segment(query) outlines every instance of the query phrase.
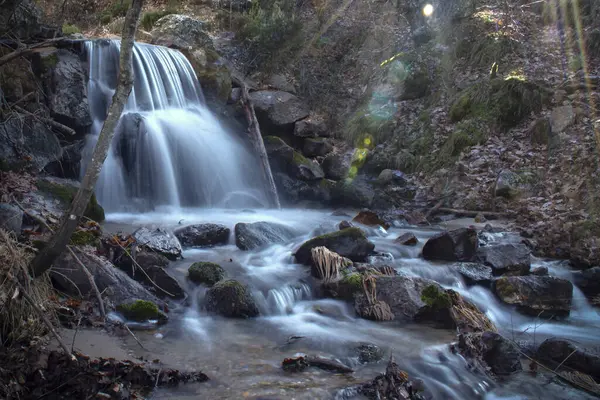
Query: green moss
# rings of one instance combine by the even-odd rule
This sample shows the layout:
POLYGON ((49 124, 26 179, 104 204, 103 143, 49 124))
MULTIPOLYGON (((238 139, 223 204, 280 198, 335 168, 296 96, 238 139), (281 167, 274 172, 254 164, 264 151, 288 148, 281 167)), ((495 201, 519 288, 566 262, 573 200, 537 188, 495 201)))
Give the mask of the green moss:
POLYGON ((496 293, 500 296, 504 298, 509 298, 517 293, 516 287, 512 285, 507 277, 502 277, 494 281, 494 289, 496 293))
POLYGON ((297 165, 311 165, 311 161, 305 157, 300 153, 296 151, 294 151, 293 154, 293 162, 297 165))
POLYGON ((452 306, 452 302, 450 296, 442 289, 435 285, 429 285, 423 289, 421 295, 421 299, 424 303, 430 307, 437 309, 444 308, 448 308, 452 306))
POLYGON ((265 145, 269 144, 272 145, 286 145, 286 143, 280 138, 276 136, 266 136, 262 138, 265 145))
MULTIPOLYGON (((70 206, 78 190, 78 189, 75 185, 55 183, 44 179, 40 179, 35 183, 39 191, 46 193, 57 199, 66 207, 70 206)), ((98 222, 104 221, 105 215, 103 208, 98 203, 94 194, 93 193, 84 214, 84 216, 98 222)))
POLYGON ((159 309, 157 305, 150 301, 142 300, 136 300, 129 303, 124 303, 117 306, 117 311, 123 314, 125 318, 133 321, 142 322, 149 320, 158 320, 162 322, 166 321, 166 316, 159 309))
POLYGON ((163 17, 169 15, 177 13, 175 10, 163 10, 161 11, 150 11, 143 13, 140 23, 141 27, 147 31, 151 30, 156 22, 163 17))
POLYGON ((78 231, 74 232, 69 242, 73 245, 94 245, 97 243, 98 239, 97 235, 90 231, 85 231, 81 230, 83 231, 78 231))
POLYGON ((209 262, 196 262, 189 267, 188 272, 188 278, 193 282, 199 284, 204 284, 208 286, 211 286, 220 281, 224 279, 226 274, 224 269, 219 265, 215 263, 209 262))
POLYGON ((350 287, 354 290, 360 290, 362 287, 362 275, 359 273, 355 272, 348 275, 342 278, 340 282, 341 284, 346 285, 350 287))
POLYGON ((64 35, 71 35, 77 33, 81 33, 81 32, 80 28, 75 25, 64 23, 62 27, 62 31, 64 35))
POLYGON ((102 13, 100 17, 100 22, 102 25, 106 25, 110 23, 112 21, 112 17, 111 15, 107 13, 102 13))
POLYGON ((44 71, 50 70, 51 69, 55 67, 58 63, 58 58, 57 53, 53 52, 47 55, 43 56, 42 57, 41 61, 42 63, 42 67, 44 71))

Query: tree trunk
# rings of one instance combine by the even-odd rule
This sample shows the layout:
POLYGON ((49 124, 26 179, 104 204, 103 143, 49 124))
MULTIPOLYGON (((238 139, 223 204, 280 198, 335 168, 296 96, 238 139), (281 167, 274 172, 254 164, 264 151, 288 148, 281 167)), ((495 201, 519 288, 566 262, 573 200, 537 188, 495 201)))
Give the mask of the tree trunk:
POLYGON ((133 0, 125 18, 122 34, 120 57, 119 81, 104 123, 92 156, 81 184, 68 212, 64 215, 60 226, 48 244, 34 259, 29 266, 34 277, 39 276, 49 269, 58 256, 64 251, 88 204, 108 153, 113 136, 126 102, 133 87, 132 56, 135 34, 142 6, 144 0, 133 0))

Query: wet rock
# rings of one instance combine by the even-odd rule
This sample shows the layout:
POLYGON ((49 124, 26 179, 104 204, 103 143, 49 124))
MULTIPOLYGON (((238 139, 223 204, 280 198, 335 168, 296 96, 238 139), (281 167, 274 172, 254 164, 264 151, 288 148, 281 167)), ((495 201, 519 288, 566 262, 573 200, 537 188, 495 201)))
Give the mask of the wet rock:
POLYGON ((555 368, 559 365, 590 375, 597 381, 600 379, 600 352, 595 348, 584 348, 579 344, 569 340, 557 338, 551 338, 544 341, 537 350, 537 358, 550 363, 551 368, 555 368))
POLYGON ((214 46, 211 38, 204 30, 204 22, 186 15, 174 14, 170 14, 158 20, 154 25, 151 34, 153 38, 152 44, 155 44, 178 49, 197 49, 201 48, 214 50, 214 46))
POLYGON ((185 297, 185 292, 177 280, 177 279, 170 275, 165 268, 169 265, 169 260, 162 254, 146 250, 137 251, 132 253, 136 263, 134 264, 130 256, 121 251, 114 262, 119 268, 125 272, 132 278, 139 282, 144 284, 154 292, 159 297, 170 297, 176 299, 181 299, 185 297), (138 266, 144 271, 139 271, 138 266))
POLYGON ((146 227, 141 227, 132 234, 140 248, 144 248, 161 254, 172 260, 177 259, 181 257, 182 249, 180 244, 176 237, 171 233, 161 228, 155 228, 151 229, 146 227))
POLYGON ((502 170, 498 176, 496 184, 495 195, 499 197, 503 197, 509 199, 513 199, 523 197, 531 188, 531 183, 537 179, 531 172, 524 172, 518 173, 508 170, 502 170))
POLYGON ((210 262, 196 262, 191 265, 188 270, 188 278, 193 282, 197 284, 203 284, 208 286, 212 286, 216 283, 224 279, 226 275, 225 270, 218 264, 210 262))
POLYGON ((468 285, 476 285, 489 286, 493 278, 492 268, 478 263, 460 263, 454 267, 465 280, 468 285))
POLYGON ((340 154, 330 154, 325 157, 321 165, 323 169, 325 176, 329 179, 336 180, 340 180, 345 179, 348 175, 351 166, 351 162, 350 157, 340 154))
POLYGON ((519 350, 517 346, 507 339, 495 332, 486 331, 486 332, 463 334, 459 335, 459 350, 465 357, 482 363, 485 371, 487 366, 495 375, 509 375, 522 370, 519 350))
POLYGON ((238 223, 235 227, 235 239, 237 247, 243 250, 250 250, 277 243, 285 243, 297 236, 297 232, 286 225, 262 221, 253 223, 238 223))
POLYGON ((44 168, 44 172, 57 177, 77 180, 80 178, 82 153, 84 148, 84 140, 82 140, 64 147, 62 150, 62 155, 60 159, 50 163, 44 168))
POLYGON ((76 130, 80 131, 90 126, 92 123, 87 95, 87 79, 83 64, 79 56, 71 51, 63 49, 58 49, 50 54, 46 54, 42 62, 46 65, 51 65, 45 75, 44 85, 47 98, 47 102, 52 118, 59 122, 76 130))
POLYGON ((310 355, 300 354, 295 357, 283 359, 282 368, 287 372, 300 372, 309 367, 314 367, 328 371, 340 373, 350 373, 354 372, 353 369, 343 364, 337 360, 316 355, 310 355))
POLYGON ((492 283, 492 289, 501 300, 507 304, 516 305, 518 310, 526 314, 536 316, 540 314, 548 316, 567 316, 570 312, 573 294, 573 287, 572 283, 566 280, 554 277, 546 276, 511 276, 507 277, 502 277, 492 283))
POLYGON ((469 228, 460 228, 455 230, 443 232, 432 237, 425 243, 422 252, 423 257, 428 260, 463 261, 470 261, 475 257, 479 244, 476 230, 469 228))
POLYGON ((151 301, 136 299, 138 300, 131 300, 117 305, 116 310, 122 314, 128 320, 139 322, 145 322, 149 320, 157 320, 158 322, 163 324, 167 322, 168 318, 162 311, 160 311, 157 305, 151 301))
POLYGON ((361 364, 374 363, 380 361, 384 356, 384 351, 380 347, 373 344, 367 343, 361 343, 353 349, 355 354, 358 358, 361 364))
POLYGON ((216 313, 226 317, 235 318, 249 318, 259 316, 259 311, 254 299, 248 287, 235 280, 226 280, 218 282, 207 291, 205 299, 205 306, 208 311, 216 313))
POLYGON ((306 118, 309 114, 309 108, 305 103, 293 94, 281 91, 257 91, 249 94, 256 111, 257 117, 262 128, 264 123, 267 130, 277 128, 288 128, 293 131, 295 122, 306 118))
POLYGON ((384 220, 376 213, 372 211, 368 210, 362 210, 353 218, 352 222, 353 222, 368 226, 381 226, 385 229, 389 229, 390 224, 384 220))
POLYGON ((292 178, 307 181, 319 180, 324 177, 324 173, 320 166, 315 162, 305 157, 294 150, 281 139, 273 136, 264 137, 264 142, 271 166, 277 172, 284 172, 292 178))
POLYGON ((325 282, 321 285, 325 296, 348 301, 352 301, 355 295, 361 293, 363 289, 362 284, 362 274, 355 272, 348 274, 337 281, 325 282))
POLYGON ((373 187, 367 179, 363 177, 357 177, 353 179, 346 179, 338 182, 332 192, 332 202, 337 205, 341 206, 365 208, 369 208, 374 205, 375 191, 373 187))
POLYGON ((227 244, 230 236, 230 229, 223 225, 210 223, 204 223, 202 224, 191 225, 175 230, 174 234, 183 247, 208 247, 227 244))
POLYGON ((310 264, 311 256, 311 250, 316 247, 323 246, 336 253, 353 261, 365 261, 370 253, 374 250, 375 245, 369 241, 363 231, 358 228, 350 228, 319 236, 311 239, 304 243, 296 250, 295 255, 297 262, 306 265, 310 264))
POLYGON ((504 274, 519 275, 525 275, 529 273, 531 265, 530 256, 530 251, 528 247, 522 244, 500 244, 502 245, 486 246, 479 248, 477 255, 478 260, 482 263, 491 267, 495 276, 504 274))
MULTIPOLYGON (((43 195, 44 197, 52 199, 58 203, 59 208, 64 211, 68 210, 79 188, 80 184, 78 181, 51 177, 45 177, 37 179, 36 183, 38 193, 43 195)), ((94 194, 92 195, 84 213, 84 216, 97 222, 102 222, 105 218, 104 210, 98 203, 94 194)))
POLYGON ((581 290, 587 297, 592 298, 600 295, 600 267, 594 267, 586 270, 575 272, 573 274, 573 281, 581 290))
POLYGON ((406 175, 402 172, 398 170, 385 169, 378 175, 377 182, 381 185, 387 185, 392 183, 399 184, 404 184, 407 182, 406 175))
POLYGON ((27 167, 39 172, 48 164, 61 158, 62 154, 62 149, 59 141, 55 134, 44 124, 36 118, 28 115, 16 115, 15 118, 10 118, 0 123, 0 169, 7 170, 15 169, 15 170, 27 167))
POLYGON ((323 138, 308 138, 304 140, 303 152, 305 156, 311 157, 324 156, 333 150, 333 146, 327 139, 323 138))
POLYGON ((342 220, 338 226, 339 230, 343 230, 344 229, 353 227, 353 224, 351 222, 344 220, 343 222, 342 220))
POLYGON ((357 392, 363 396, 370 400, 387 399, 410 400, 423 400, 426 398, 420 393, 425 389, 423 382, 417 379, 410 381, 407 372, 401 370, 399 366, 395 362, 393 356, 390 357, 385 374, 380 374, 371 381, 360 385, 353 392, 354 397, 357 392))
POLYGON ((304 119, 296 122, 294 128, 294 135, 298 137, 311 138, 322 136, 329 136, 327 133, 327 128, 325 122, 317 118, 310 118, 304 119))
MULTIPOLYGON (((85 252, 78 252, 77 256, 86 266, 93 277, 99 291, 103 293, 103 297, 116 305, 134 299, 140 299, 158 302, 158 299, 138 282, 132 279, 124 272, 116 267, 105 258, 85 252)), ((64 252, 55 263, 50 275, 54 284, 62 291, 72 296, 95 297, 94 292, 88 277, 81 268, 79 264, 69 252, 64 252)))
POLYGON ((5 203, 0 203, 0 229, 7 231, 9 233, 13 233, 17 236, 19 236, 21 232, 22 225, 23 219, 23 212, 18 207, 5 203))
POLYGON ((407 232, 397 237, 394 242, 402 245, 411 246, 415 246, 417 245, 419 241, 417 237, 411 232, 407 232))
POLYGON ((534 275, 540 276, 544 276, 548 275, 548 269, 549 268, 541 266, 543 267, 537 267, 531 270, 531 274, 534 275))
POLYGON ((331 200, 331 187, 334 181, 324 180, 314 181, 308 182, 296 179, 295 179, 284 173, 274 173, 274 178, 277 189, 280 196, 280 200, 285 204, 296 204, 302 201, 312 201, 322 205, 323 204, 329 204, 331 200))

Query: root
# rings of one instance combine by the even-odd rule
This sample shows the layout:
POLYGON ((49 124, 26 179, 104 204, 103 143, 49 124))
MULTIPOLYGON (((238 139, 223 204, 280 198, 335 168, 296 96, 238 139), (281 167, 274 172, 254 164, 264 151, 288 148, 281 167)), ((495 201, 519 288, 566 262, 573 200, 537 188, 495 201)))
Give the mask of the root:
POLYGON ((352 263, 349 259, 343 257, 323 246, 319 247, 316 247, 311 250, 312 262, 316 267, 322 280, 326 282, 339 279, 340 270, 346 267, 352 263))

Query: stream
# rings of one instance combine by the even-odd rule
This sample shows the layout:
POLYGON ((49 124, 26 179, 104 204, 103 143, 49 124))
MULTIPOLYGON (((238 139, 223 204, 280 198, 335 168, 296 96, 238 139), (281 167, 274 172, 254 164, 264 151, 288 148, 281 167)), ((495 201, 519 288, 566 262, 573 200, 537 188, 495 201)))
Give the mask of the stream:
MULTIPOLYGON (((421 379, 434 399, 561 399, 568 398, 585 399, 594 397, 565 385, 550 374, 530 374, 526 363, 522 372, 496 382, 471 370, 464 359, 450 351, 448 344, 456 340, 456 332, 433 328, 426 325, 395 322, 374 322, 357 318, 351 304, 339 300, 315 298, 311 292, 309 268, 295 263, 292 253, 302 242, 316 235, 337 230, 338 223, 352 217, 332 216, 331 210, 286 209, 282 210, 252 210, 163 208, 154 212, 141 214, 115 213, 107 215, 106 230, 131 232, 141 226, 171 228, 205 222, 225 224, 233 231, 228 245, 204 249, 184 249, 183 259, 172 263, 169 268, 189 294, 189 306, 170 311, 170 322, 154 331, 139 331, 135 333, 144 346, 143 350, 131 336, 123 336, 124 346, 130 355, 151 360, 159 358, 164 365, 181 370, 201 370, 211 378, 209 382, 155 390, 151 399, 346 399, 357 398, 352 391, 343 389, 371 380, 384 370, 390 354, 411 377, 421 379), (192 286, 185 278, 188 267, 195 261, 216 261, 226 270, 229 277, 250 285, 261 312, 261 317, 246 320, 228 319, 202 312, 198 304, 207 288, 192 286), (234 245, 233 228, 237 222, 269 221, 285 224, 302 233, 290 243, 270 246, 256 251, 241 251, 234 245), (316 354, 336 358, 355 369, 353 374, 337 374, 312 368, 304 372, 291 374, 280 369, 282 360, 297 353, 316 354), (354 350, 361 343, 377 344, 385 353, 383 361, 361 365, 354 350)), ((486 288, 466 285, 460 275, 446 263, 432 263, 418 257, 426 239, 443 229, 402 227, 398 224, 388 230, 365 228, 377 251, 387 253, 384 263, 394 266, 400 274, 429 278, 457 291, 480 307, 497 326, 501 334, 514 340, 540 343, 546 338, 554 336, 573 339, 583 344, 597 344, 600 316, 575 286, 571 317, 561 321, 546 321, 522 315, 502 303, 486 288), (402 232, 412 231, 420 240, 416 247, 402 246, 393 242, 402 232)), ((534 259, 531 267, 546 266, 550 274, 570 279, 569 269, 562 262, 534 259)), ((487 234, 490 241, 518 241, 518 237, 508 234, 487 234)))

